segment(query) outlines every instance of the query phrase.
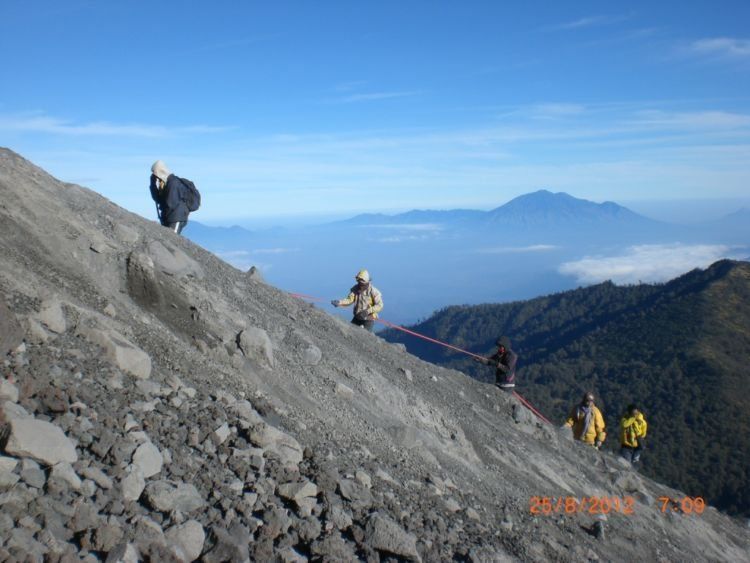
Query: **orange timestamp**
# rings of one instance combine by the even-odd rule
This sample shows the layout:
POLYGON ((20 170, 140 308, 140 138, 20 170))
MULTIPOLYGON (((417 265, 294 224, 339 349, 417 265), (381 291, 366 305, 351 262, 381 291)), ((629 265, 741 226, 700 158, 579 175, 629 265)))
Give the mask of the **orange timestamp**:
POLYGON ((635 498, 630 496, 621 497, 549 497, 531 496, 530 501, 530 513, 535 515, 577 514, 582 513, 594 515, 614 513, 620 513, 626 515, 634 515, 635 498))
POLYGON ((690 497, 686 496, 681 498, 661 497, 657 498, 661 504, 661 513, 680 513, 688 515, 699 515, 703 513, 706 507, 705 500, 701 497, 690 497))

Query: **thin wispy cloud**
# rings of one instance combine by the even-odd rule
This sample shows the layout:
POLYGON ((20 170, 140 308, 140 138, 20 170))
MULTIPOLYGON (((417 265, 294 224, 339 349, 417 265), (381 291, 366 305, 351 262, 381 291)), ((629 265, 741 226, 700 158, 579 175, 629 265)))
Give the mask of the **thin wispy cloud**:
POLYGON ((629 14, 621 14, 619 15, 596 15, 584 17, 574 20, 548 26, 542 29, 546 31, 565 30, 575 30, 596 27, 611 25, 617 23, 630 19, 632 16, 629 14))
POLYGON ((625 253, 615 256, 586 257, 579 260, 563 263, 559 268, 560 273, 575 277, 579 283, 586 284, 597 283, 608 280, 621 284, 633 284, 643 282, 661 282, 669 280, 696 268, 704 268, 720 259, 730 257, 732 249, 723 245, 674 245, 642 245, 630 247, 625 253))
POLYGON ((0 115, 0 131, 34 133, 41 133, 72 136, 112 136, 162 138, 182 134, 211 134, 227 132, 235 127, 197 125, 170 127, 163 125, 135 124, 125 124, 102 121, 83 123, 36 113, 17 115, 0 115))
POLYGON ((722 37, 716 38, 706 38, 694 41, 690 44, 689 49, 693 54, 740 59, 750 59, 750 39, 746 39, 722 37))
POLYGON ((421 92, 415 91, 383 91, 379 92, 374 92, 353 94, 336 99, 334 102, 343 103, 353 103, 374 101, 410 97, 418 95, 421 92))
POLYGON ((513 247, 498 247, 477 249, 476 253, 485 254, 499 254, 526 253, 545 252, 557 249, 559 247, 555 245, 543 244, 536 244, 538 245, 533 245, 513 247))

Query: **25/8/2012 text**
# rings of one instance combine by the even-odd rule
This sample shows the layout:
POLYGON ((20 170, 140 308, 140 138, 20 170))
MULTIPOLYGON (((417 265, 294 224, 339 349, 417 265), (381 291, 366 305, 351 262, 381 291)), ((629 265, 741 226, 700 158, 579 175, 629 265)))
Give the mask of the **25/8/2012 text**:
POLYGON ((617 512, 627 515, 634 515, 635 498, 630 496, 618 497, 584 497, 580 498, 574 497, 556 497, 531 496, 530 501, 530 513, 534 515, 572 514, 583 513, 595 515, 617 512))

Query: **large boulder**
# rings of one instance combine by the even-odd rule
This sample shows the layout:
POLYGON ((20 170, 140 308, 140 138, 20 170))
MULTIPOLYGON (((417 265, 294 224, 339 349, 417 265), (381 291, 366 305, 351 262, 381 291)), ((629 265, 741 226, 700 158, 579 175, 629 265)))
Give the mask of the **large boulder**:
POLYGON ((250 440, 253 444, 278 457, 284 466, 296 466, 303 460, 303 449, 297 440, 273 426, 264 423, 255 427, 250 433, 250 440))
POLYGON ((416 548, 416 537, 402 529, 397 523, 385 515, 376 512, 369 517, 365 532, 365 541, 370 547, 379 551, 398 556, 413 561, 421 562, 421 558, 416 548))
POLYGON ((245 356, 267 366, 272 368, 274 366, 273 349, 272 343, 266 331, 257 327, 250 327, 238 333, 237 340, 237 346, 245 356))
POLYGON ((148 379, 151 374, 152 365, 150 356, 119 333, 111 329, 101 329, 83 326, 79 330, 79 334, 91 342, 102 347, 107 357, 122 370, 140 379, 148 379))
POLYGON ((181 250, 161 242, 157 240, 150 243, 148 247, 148 254, 153 260, 154 266, 163 272, 177 277, 190 276, 201 279, 205 276, 202 267, 194 260, 181 250))
POLYGON ((68 439, 60 428, 50 423, 30 418, 17 418, 10 421, 8 437, 3 449, 7 453, 16 457, 26 457, 48 466, 61 462, 75 463, 78 459, 74 443, 68 439))

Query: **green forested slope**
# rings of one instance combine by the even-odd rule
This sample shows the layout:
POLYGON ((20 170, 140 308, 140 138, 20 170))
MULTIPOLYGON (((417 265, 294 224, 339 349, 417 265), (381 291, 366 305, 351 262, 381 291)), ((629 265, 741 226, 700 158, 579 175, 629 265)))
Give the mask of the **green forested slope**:
MULTIPOLYGON (((607 448, 618 447, 617 429, 620 412, 631 401, 641 406, 651 426, 649 448, 644 457, 643 472, 695 495, 702 495, 719 508, 735 514, 750 515, 750 263, 721 261, 704 271, 694 271, 663 285, 616 286, 610 283, 516 303, 446 308, 413 329, 478 353, 489 353, 498 335, 508 334, 520 356, 517 388, 555 423, 562 423, 568 411, 586 389, 594 389, 610 430, 607 448)), ((492 370, 454 353, 399 333, 388 332, 386 339, 405 343, 410 351, 425 359, 462 370, 480 379, 491 380, 492 370)))

